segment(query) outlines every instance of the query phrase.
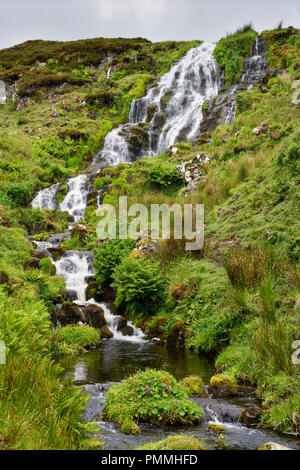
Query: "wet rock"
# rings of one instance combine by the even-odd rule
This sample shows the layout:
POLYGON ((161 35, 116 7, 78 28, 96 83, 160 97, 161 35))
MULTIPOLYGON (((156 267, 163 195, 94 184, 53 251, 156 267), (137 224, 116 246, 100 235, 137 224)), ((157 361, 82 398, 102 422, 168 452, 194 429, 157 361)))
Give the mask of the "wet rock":
POLYGON ((98 289, 98 284, 96 281, 92 281, 90 282, 89 282, 85 292, 86 300, 92 299, 92 298, 96 300, 97 302, 99 296, 97 295, 98 289))
POLYGON ((60 247, 49 247, 48 250, 51 254, 54 261, 56 261, 62 257, 64 253, 64 249, 60 247))
POLYGON ((113 333, 111 331, 108 327, 105 326, 100 329, 101 340, 102 339, 111 339, 113 337, 113 333))
POLYGON ((162 244, 159 240, 152 240, 148 238, 143 238, 139 240, 138 241, 134 250, 133 249, 133 253, 137 252, 144 256, 149 256, 153 254, 161 252, 162 244))
POLYGON ((263 444, 258 450, 293 450, 293 449, 287 447, 276 443, 274 442, 270 442, 263 444))
POLYGON ((116 291, 111 287, 106 287, 103 289, 102 298, 104 302, 109 302, 109 303, 114 301, 116 297, 116 291))
POLYGON ((67 301, 73 302, 73 301, 77 300, 77 293, 76 291, 71 289, 67 289, 66 292, 67 297, 67 301))
POLYGON ((124 317, 120 317, 118 320, 117 325, 117 329, 118 331, 122 331, 122 329, 126 328, 128 320, 124 317))
POLYGON ((100 329, 105 326, 107 325, 107 323, 105 319, 104 311, 99 305, 93 304, 89 304, 87 305, 81 306, 82 309, 86 318, 86 320, 89 324, 95 328, 100 329))
POLYGON ((186 162, 182 162, 181 164, 176 167, 177 172, 183 177, 187 185, 187 186, 180 191, 184 194, 193 194, 195 191, 198 183, 203 177, 202 171, 201 167, 205 164, 209 164, 211 161, 211 157, 204 153, 197 154, 193 159, 186 162))
POLYGON ((216 397, 225 397, 236 396, 237 394, 238 387, 235 379, 227 374, 217 374, 212 377, 210 381, 209 389, 209 393, 216 397))
POLYGON ((255 405, 250 405, 252 406, 248 407, 242 411, 241 416, 241 422, 247 426, 251 426, 259 423, 259 420, 263 411, 262 409, 255 405))
POLYGON ((91 227, 78 223, 76 224, 75 224, 71 232, 71 237, 73 238, 78 237, 79 241, 84 241, 89 238, 92 233, 93 233, 93 229, 91 227))
POLYGON ((172 328, 172 329, 168 336, 167 341, 167 346, 170 348, 175 348, 182 349, 184 348, 185 340, 185 326, 183 322, 182 321, 178 321, 172 328))
POLYGON ((126 325, 126 326, 120 329, 121 333, 125 336, 132 336, 134 332, 133 326, 132 328, 130 325, 126 325))
POLYGON ((265 123, 265 124, 258 126, 257 127, 253 129, 253 134, 258 135, 267 133, 268 130, 270 126, 270 123, 265 123))
POLYGON ((61 307, 57 312, 57 318, 60 323, 64 326, 70 324, 77 324, 79 321, 86 322, 86 318, 81 308, 76 304, 70 301, 65 301, 61 306, 61 307))

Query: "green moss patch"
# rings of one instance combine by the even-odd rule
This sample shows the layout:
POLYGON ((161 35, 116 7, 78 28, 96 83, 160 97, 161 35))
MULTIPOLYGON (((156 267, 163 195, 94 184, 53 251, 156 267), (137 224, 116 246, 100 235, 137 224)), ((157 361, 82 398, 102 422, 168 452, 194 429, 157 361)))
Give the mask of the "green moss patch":
POLYGON ((105 415, 108 419, 116 422, 121 425, 121 430, 126 433, 135 433, 140 432, 137 422, 146 422, 156 424, 192 424, 200 421, 202 413, 202 409, 194 403, 189 400, 185 387, 178 383, 174 377, 166 372, 149 369, 145 371, 141 371, 130 377, 122 383, 111 387, 108 391, 106 399, 106 406, 105 415))

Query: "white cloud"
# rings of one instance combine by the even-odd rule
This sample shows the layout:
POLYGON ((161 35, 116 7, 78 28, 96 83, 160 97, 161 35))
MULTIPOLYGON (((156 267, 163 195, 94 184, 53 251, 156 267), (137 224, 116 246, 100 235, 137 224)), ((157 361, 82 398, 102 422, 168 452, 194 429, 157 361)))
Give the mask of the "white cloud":
MULTIPOLYGON (((147 24, 157 20, 157 21, 161 21, 162 17, 166 15, 170 5, 169 0, 97 0, 95 3, 97 4, 99 15, 101 20, 110 21, 114 20, 118 22, 121 20, 138 20, 140 24, 147 24)), ((171 3, 176 3, 176 0, 175 1, 171 3)))

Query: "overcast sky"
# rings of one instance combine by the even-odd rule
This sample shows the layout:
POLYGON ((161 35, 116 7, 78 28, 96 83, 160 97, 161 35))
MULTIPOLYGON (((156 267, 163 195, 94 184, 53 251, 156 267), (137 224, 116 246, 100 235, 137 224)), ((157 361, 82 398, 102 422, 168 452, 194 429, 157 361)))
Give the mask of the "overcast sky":
POLYGON ((282 20, 286 26, 292 25, 300 28, 300 0, 295 0, 0 0, 0 49, 32 39, 71 40, 83 38, 102 37, 145 37, 153 41, 170 40, 184 40, 199 39, 216 41, 225 34, 234 30, 246 22, 253 21, 255 29, 259 31, 272 28, 282 20))

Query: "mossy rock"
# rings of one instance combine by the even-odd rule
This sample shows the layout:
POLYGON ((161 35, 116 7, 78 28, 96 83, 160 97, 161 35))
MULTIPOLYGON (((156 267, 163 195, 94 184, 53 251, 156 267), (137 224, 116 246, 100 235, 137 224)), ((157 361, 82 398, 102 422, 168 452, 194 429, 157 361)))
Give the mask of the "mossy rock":
POLYGON ((212 423, 208 425, 209 432, 210 431, 218 435, 225 433, 225 430, 223 426, 216 424, 212 423))
POLYGON ((104 414, 106 418, 120 424, 122 431, 126 433, 137 433, 140 431, 136 421, 160 425, 168 424, 171 425, 184 425, 196 423, 201 420, 202 410, 198 405, 189 400, 189 396, 184 386, 176 381, 176 379, 168 372, 150 369, 134 374, 122 383, 109 388, 106 398, 106 408, 104 414))
POLYGON ((154 115, 157 110, 157 106, 154 104, 152 103, 148 105, 147 110, 147 114, 146 121, 149 122, 151 121, 154 115))
POLYGON ((204 391, 204 385, 203 381, 201 377, 195 376, 191 376, 185 378, 180 382, 187 390, 189 394, 196 395, 201 395, 204 391))
POLYGON ((174 435, 167 438, 163 440, 155 442, 151 442, 137 448, 136 450, 205 450, 202 443, 194 437, 182 435, 174 435))
POLYGON ((61 309, 58 313, 58 319, 63 326, 65 325, 72 324, 76 324, 80 321, 85 322, 86 318, 80 307, 76 304, 72 302, 68 301, 66 301, 62 303, 61 309))
POLYGON ((93 299, 97 300, 98 287, 98 283, 96 281, 92 281, 90 282, 89 282, 85 292, 86 300, 93 299))
POLYGON ((68 192, 68 185, 66 183, 62 183, 59 187, 56 193, 56 199, 59 204, 62 202, 68 192))
POLYGON ((237 394, 238 388, 238 386, 236 380, 231 376, 227 374, 217 374, 212 377, 210 381, 209 392, 213 395, 219 397, 233 396, 237 394))
POLYGON ((106 326, 105 326, 100 329, 100 334, 102 339, 110 339, 114 336, 110 329, 106 326))

